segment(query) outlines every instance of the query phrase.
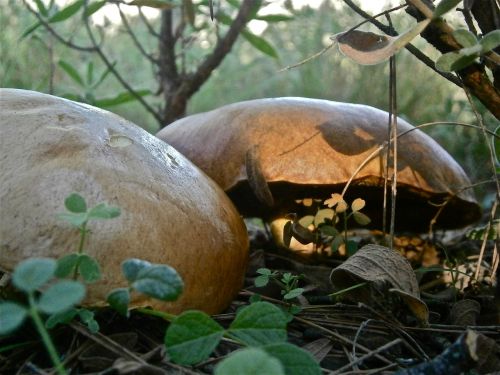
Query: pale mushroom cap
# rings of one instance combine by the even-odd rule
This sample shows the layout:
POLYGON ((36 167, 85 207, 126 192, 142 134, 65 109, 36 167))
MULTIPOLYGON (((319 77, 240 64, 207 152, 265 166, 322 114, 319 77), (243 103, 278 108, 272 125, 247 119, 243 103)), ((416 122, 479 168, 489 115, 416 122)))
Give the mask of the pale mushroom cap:
MULTIPOLYGON (((243 214, 273 216, 275 212, 293 208, 283 206, 285 201, 306 197, 327 198, 331 192, 339 192, 354 172, 373 151, 387 139, 388 116, 386 112, 368 106, 302 98, 275 98, 252 100, 228 105, 209 112, 193 115, 177 121, 160 131, 157 136, 171 144, 216 181, 229 195, 243 214), (274 197, 275 205, 267 208, 250 193, 245 158, 251 149, 257 149, 262 173, 274 197)), ((477 220, 481 212, 471 190, 465 188, 471 184, 464 171, 442 147, 420 130, 415 130, 399 138, 398 148, 399 224, 400 229, 425 229, 438 208, 429 202, 438 203, 454 195, 439 217, 436 225, 444 227, 459 227, 477 220)), ((347 199, 361 197, 367 199, 367 209, 375 225, 381 221, 381 205, 385 151, 372 159, 357 175, 348 192, 347 199)), ((399 118, 398 134, 414 127, 399 118)))
POLYGON ((193 307, 213 314, 227 307, 242 286, 248 255, 248 239, 243 221, 227 196, 213 181, 173 148, 135 125, 111 113, 86 105, 36 92, 11 89, 0 89, 1 184, 0 189, 0 267, 11 271, 19 261, 35 256, 60 257, 76 250, 79 237, 78 231, 55 216, 64 210, 64 198, 75 191, 86 198, 89 206, 104 202, 121 208, 122 215, 112 220, 89 222, 90 233, 84 250, 99 261, 104 276, 103 280, 89 286, 85 303, 95 305, 104 304, 106 294, 114 288, 128 285, 121 273, 121 262, 128 258, 137 258, 174 267, 184 280, 185 290, 178 301, 165 303, 135 295, 132 306, 151 306, 176 313, 193 307))

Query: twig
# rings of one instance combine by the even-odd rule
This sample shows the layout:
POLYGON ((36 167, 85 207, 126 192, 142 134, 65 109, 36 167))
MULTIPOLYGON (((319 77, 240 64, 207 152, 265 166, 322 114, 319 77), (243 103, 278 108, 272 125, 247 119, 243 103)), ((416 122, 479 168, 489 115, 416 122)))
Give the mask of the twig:
POLYGON ((320 51, 295 64, 287 66, 278 70, 278 73, 284 72, 303 65, 314 59, 319 57, 322 55, 335 45, 335 42, 334 42, 324 48, 320 51))
POLYGON ((145 25, 151 35, 157 38, 161 37, 160 36, 160 34, 156 32, 145 15, 144 14, 141 7, 138 7, 138 12, 141 19, 145 25))
MULTIPOLYGON (((94 47, 94 51, 96 52, 107 67, 124 88, 134 96, 151 115, 159 122, 161 122, 161 118, 157 112, 144 100, 142 96, 137 93, 127 82, 119 73, 114 66, 108 59, 102 50, 98 45, 90 26, 88 17, 84 17, 84 24, 88 35, 94 47)), ((84 0, 84 8, 86 12, 88 5, 88 0, 84 0)))
MULTIPOLYGON (((348 344, 352 346, 354 345, 353 341, 341 335, 336 332, 319 325, 307 320, 297 316, 294 316, 294 320, 305 324, 325 332, 342 342, 348 344)), ((373 353, 377 358, 387 364, 393 363, 383 356, 377 353, 373 353)), ((360 349, 368 353, 372 353, 370 349, 358 343, 357 346, 360 349)))
POLYGON ((30 6, 26 0, 23 1, 26 7, 31 13, 33 13, 38 20, 45 29, 49 31, 49 33, 53 35, 59 42, 71 48, 79 51, 90 52, 96 52, 95 46, 89 47, 80 46, 75 44, 70 41, 65 39, 55 31, 47 21, 37 12, 30 6))
POLYGON ((333 375, 337 375, 341 373, 342 371, 352 367, 357 364, 360 363, 369 358, 380 353, 381 352, 385 351, 390 348, 401 343, 403 339, 399 338, 398 338, 362 356, 352 362, 349 363, 341 367, 335 371, 330 374, 333 375))
POLYGON ((123 12, 121 8, 119 3, 115 5, 117 7, 123 24, 128 35, 129 35, 133 42, 136 47, 144 57, 148 59, 152 64, 156 64, 156 66, 159 62, 159 61, 146 51, 131 28, 129 24, 126 16, 123 12))

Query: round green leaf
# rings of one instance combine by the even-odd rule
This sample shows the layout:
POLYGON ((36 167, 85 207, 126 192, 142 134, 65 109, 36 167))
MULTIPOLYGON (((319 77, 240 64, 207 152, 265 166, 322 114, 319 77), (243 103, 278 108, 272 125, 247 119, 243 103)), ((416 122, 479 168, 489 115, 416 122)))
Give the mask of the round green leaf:
POLYGON ((130 300, 130 294, 128 288, 118 288, 113 290, 108 294, 106 299, 110 306, 122 315, 128 317, 129 315, 128 307, 130 300))
POLYGON ((368 225, 371 221, 371 219, 366 215, 360 212, 353 212, 353 217, 356 222, 361 225, 368 225))
POLYGON ((79 271, 85 282, 90 283, 97 281, 101 278, 101 274, 99 265, 97 260, 85 254, 80 256, 79 267, 79 271))
POLYGON ((440 17, 449 11, 455 8, 462 0, 442 0, 437 6, 434 12, 433 17, 436 18, 440 17))
POLYGON ((89 219, 109 219, 117 217, 121 214, 121 211, 119 207, 116 207, 108 206, 104 203, 101 203, 91 209, 88 214, 89 219))
POLYGON ((85 294, 85 287, 79 282, 71 280, 63 280, 53 285, 43 292, 38 302, 38 308, 43 312, 49 314, 60 313, 72 307, 80 302, 83 298, 85 294))
POLYGON ((219 363, 215 369, 214 375, 260 375, 264 374, 281 375, 285 375, 285 371, 280 361, 268 354, 264 350, 257 348, 249 348, 237 351, 233 354, 219 363))
POLYGON ((71 274, 73 272, 76 265, 80 256, 78 253, 71 253, 57 260, 57 267, 55 272, 55 276, 59 278, 64 278, 71 274))
POLYGON ((153 266, 141 269, 137 275, 137 279, 130 285, 136 290, 151 297, 164 301, 171 301, 177 299, 182 292, 183 288, 183 282, 180 276, 172 267, 165 265, 153 265, 153 266))
POLYGON ((44 285, 47 282, 54 276, 56 270, 57 264, 54 259, 46 258, 30 258, 17 265, 13 273, 12 280, 14 285, 19 289, 26 292, 32 292, 44 285))
POLYGON ((87 206, 85 200, 82 196, 77 193, 72 193, 65 199, 64 203, 67 210, 73 213, 85 213, 87 210, 87 206))
POLYGON ((298 221, 300 224, 301 225, 307 228, 310 225, 314 223, 314 216, 312 215, 308 215, 301 217, 298 221))
POLYGON ((319 365, 310 353, 296 346, 289 343, 278 343, 264 346, 263 350, 274 358, 278 359, 282 365, 286 374, 289 375, 319 375, 322 373, 319 365))
POLYGON ((272 343, 285 341, 287 336, 286 329, 287 321, 287 317, 279 308, 272 304, 267 302, 256 302, 240 310, 235 319, 230 326, 228 332, 231 336, 248 346, 257 346, 272 343))
POLYGON ((302 288, 296 288, 287 293, 282 297, 286 300, 288 300, 293 299, 301 295, 304 291, 304 289, 302 288))
POLYGON ((320 225, 319 228, 320 232, 325 235, 334 237, 339 235, 337 234, 339 234, 338 230, 334 227, 330 225, 320 225))
POLYGON ((0 305, 0 335, 5 335, 13 331, 21 325, 25 319, 27 315, 27 310, 22 306, 16 303, 10 302, 2 302, 0 305))
POLYGON ((224 329, 208 315, 200 311, 186 311, 174 319, 166 331, 165 340, 166 349, 172 361, 180 364, 189 365, 198 363, 208 358, 220 341, 224 333, 224 329))
POLYGON ((53 314, 46 320, 45 325, 48 329, 53 329, 56 325, 69 323, 78 313, 78 309, 74 308, 69 308, 71 309, 67 310, 57 313, 53 314))
POLYGON ((152 264, 150 262, 140 259, 133 258, 125 260, 122 264, 122 271, 126 279, 130 282, 135 281, 139 272, 143 269, 152 267, 152 264))
POLYGON ((257 287, 262 287, 266 286, 269 282, 269 276, 267 275, 261 275, 257 277, 256 277, 254 281, 254 285, 257 287))
POLYGON ((485 35, 479 42, 482 48, 482 53, 485 53, 490 51, 494 49, 500 45, 500 30, 496 30, 492 31, 485 35))
POLYGON ((473 33, 466 29, 456 29, 458 30, 454 30, 452 34, 455 40, 464 47, 470 47, 478 43, 476 36, 473 33))

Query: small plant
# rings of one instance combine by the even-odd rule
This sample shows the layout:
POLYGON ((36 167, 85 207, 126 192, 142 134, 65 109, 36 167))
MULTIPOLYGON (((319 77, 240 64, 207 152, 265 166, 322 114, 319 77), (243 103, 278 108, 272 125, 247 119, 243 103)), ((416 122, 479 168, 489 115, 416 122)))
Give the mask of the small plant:
POLYGON ((41 314, 61 314, 70 309, 81 301, 85 294, 85 288, 82 283, 72 280, 61 280, 50 284, 48 283, 56 277, 57 261, 47 258, 30 258, 17 265, 12 275, 12 282, 15 287, 27 295, 28 306, 8 301, 0 303, 0 334, 7 334, 20 327, 26 318, 30 317, 42 339, 53 364, 59 374, 67 374, 60 360, 54 345, 41 318, 41 314), (42 288, 45 290, 40 293, 36 292, 42 288))
POLYGON ((289 303, 289 312, 293 314, 300 312, 300 307, 292 304, 292 301, 303 294, 304 290, 303 288, 298 287, 298 282, 305 276, 301 275, 293 275, 289 272, 283 273, 276 271, 272 271, 267 268, 261 268, 256 271, 260 275, 255 279, 254 283, 256 287, 265 287, 270 281, 274 281, 281 289, 281 293, 285 302, 289 303))
POLYGON ((360 211, 364 208, 365 204, 364 200, 360 198, 355 199, 350 206, 347 203, 340 194, 335 193, 328 199, 323 202, 329 208, 319 209, 315 215, 308 215, 299 219, 294 215, 291 216, 292 220, 286 223, 283 230, 283 236, 285 245, 290 246, 290 242, 292 237, 303 244, 313 243, 319 246, 323 246, 327 244, 333 252, 337 252, 344 247, 348 255, 353 255, 356 251, 358 247, 356 242, 348 239, 347 234, 348 223, 351 218, 359 225, 368 225, 371 221, 369 217, 360 211), (342 233, 336 228, 339 223, 342 227, 342 233))

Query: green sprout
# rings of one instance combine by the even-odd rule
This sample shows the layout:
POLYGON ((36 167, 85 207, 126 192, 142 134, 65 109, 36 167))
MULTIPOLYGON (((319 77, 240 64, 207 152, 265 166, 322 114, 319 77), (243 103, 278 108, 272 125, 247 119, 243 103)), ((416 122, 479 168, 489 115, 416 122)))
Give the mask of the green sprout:
POLYGON ((337 252, 343 246, 345 247, 348 255, 352 255, 356 252, 358 247, 356 242, 348 239, 347 232, 349 222, 351 218, 359 225, 368 225, 371 221, 369 217, 364 213, 360 212, 366 204, 364 200, 360 198, 355 199, 350 206, 343 198, 342 195, 334 193, 329 199, 324 201, 324 205, 328 206, 328 208, 318 209, 315 215, 307 215, 299 218, 294 214, 288 216, 292 219, 286 223, 283 229, 283 236, 285 245, 290 247, 290 242, 292 237, 303 244, 313 243, 317 245, 328 244, 333 252, 337 252), (342 234, 337 228, 338 224, 342 226, 342 234))

